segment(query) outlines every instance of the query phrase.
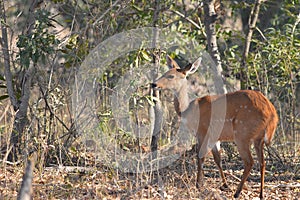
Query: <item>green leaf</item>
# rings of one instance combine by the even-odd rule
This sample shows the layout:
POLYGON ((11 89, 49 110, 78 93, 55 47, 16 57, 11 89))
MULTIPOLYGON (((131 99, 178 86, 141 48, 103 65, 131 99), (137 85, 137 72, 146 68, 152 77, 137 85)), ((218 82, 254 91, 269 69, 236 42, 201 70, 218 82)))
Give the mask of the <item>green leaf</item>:
POLYGON ((143 10, 143 9, 135 5, 132 5, 133 8, 140 12, 144 11, 143 10))
POLYGON ((148 55, 149 54, 145 51, 141 51, 142 56, 145 60, 150 61, 153 59, 148 55))

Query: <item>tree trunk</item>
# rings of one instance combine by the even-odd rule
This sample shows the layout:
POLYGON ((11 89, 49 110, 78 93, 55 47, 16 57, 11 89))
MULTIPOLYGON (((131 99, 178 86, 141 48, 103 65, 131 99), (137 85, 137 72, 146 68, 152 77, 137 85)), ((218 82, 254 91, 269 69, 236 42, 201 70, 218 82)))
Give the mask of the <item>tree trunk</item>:
POLYGON ((19 108, 16 112, 15 118, 14 120, 13 129, 11 134, 10 141, 11 145, 13 145, 12 152, 11 157, 10 155, 9 160, 13 161, 16 157, 18 152, 19 154, 21 149, 20 149, 19 145, 24 131, 24 129, 28 122, 27 113, 29 103, 30 93, 30 88, 34 72, 34 67, 30 67, 28 70, 27 69, 23 78, 21 98, 20 99, 19 108))
MULTIPOLYGON (((154 123, 152 130, 151 149, 152 154, 154 159, 158 158, 157 157, 158 141, 158 137, 159 137, 162 125, 163 112, 162 111, 161 103, 159 100, 159 91, 155 90, 157 91, 151 91, 151 93, 156 100, 154 101, 155 103, 154 107, 150 107, 150 115, 152 112, 152 123, 154 123)), ((154 34, 153 43, 153 47, 157 47, 157 40, 159 36, 158 34, 159 34, 157 27, 160 9, 160 0, 155 0, 155 10, 153 18, 154 34)), ((154 70, 153 73, 154 77, 152 78, 155 80, 159 71, 160 63, 160 51, 156 49, 155 48, 153 55, 154 70)))
MULTIPOLYGON (((21 90, 21 95, 20 99, 17 99, 13 84, 12 76, 10 59, 9 55, 7 33, 6 23, 5 8, 4 1, 1 1, 1 17, 4 21, 1 23, 2 35, 2 48, 4 56, 5 74, 6 81, 8 94, 10 98, 11 103, 13 106, 16 113, 13 126, 12 132, 10 138, 10 144, 12 147, 12 151, 9 153, 8 160, 13 161, 16 159, 17 155, 20 151, 20 144, 23 132, 25 127, 27 123, 27 114, 28 106, 30 95, 30 88, 32 79, 34 72, 35 66, 32 66, 25 70, 25 72, 22 78, 22 83, 20 84, 21 90)), ((29 17, 28 15, 26 34, 28 34, 32 31, 35 19, 34 16, 34 10, 40 1, 38 0, 33 0, 29 9, 29 17)))
POLYGON ((4 72, 6 80, 7 91, 14 109, 16 112, 19 108, 19 107, 15 93, 13 88, 12 75, 10 68, 10 59, 8 45, 8 41, 6 23, 6 18, 4 1, 1 1, 1 11, 0 9, 1 15, 1 19, 3 20, 1 24, 2 35, 2 39, 1 43, 4 59, 4 66, 5 70, 4 72))
POLYGON ((247 64, 247 60, 250 48, 251 41, 254 29, 255 29, 257 20, 258 18, 261 1, 262 0, 256 0, 253 9, 252 9, 249 17, 248 26, 248 32, 245 41, 245 43, 242 57, 241 66, 241 89, 247 89, 249 85, 248 84, 248 80, 247 73, 248 69, 247 64))
POLYGON ((13 105, 14 111, 17 112, 14 122, 13 130, 11 134, 10 141, 10 145, 12 145, 13 146, 11 152, 9 153, 8 160, 13 161, 16 155, 16 147, 18 143, 20 125, 18 126, 23 121, 20 115, 22 113, 19 113, 20 105, 15 94, 12 77, 11 69, 11 65, 8 46, 8 41, 6 23, 6 18, 4 1, 1 1, 1 19, 4 21, 1 23, 2 37, 2 42, 1 40, 2 49, 4 57, 4 64, 5 70, 4 72, 6 81, 7 89, 8 94, 12 105, 13 105))
MULTIPOLYGON (((215 83, 219 82, 220 79, 223 80, 221 60, 220 55, 218 50, 216 33, 215 26, 218 16, 215 9, 215 5, 219 5, 220 2, 217 2, 220 0, 205 0, 204 3, 204 13, 205 17, 204 19, 206 35, 207 35, 207 41, 208 51, 211 57, 214 62, 216 67, 215 70, 214 81, 215 83)), ((225 84, 222 83, 221 85, 217 84, 215 90, 216 88, 216 93, 221 94, 227 93, 226 89, 225 84)))
POLYGON ((37 154, 38 153, 34 152, 31 159, 29 159, 23 176, 22 184, 20 190, 18 194, 17 200, 31 200, 32 198, 33 189, 32 186, 33 176, 33 172, 36 160, 37 160, 37 154))

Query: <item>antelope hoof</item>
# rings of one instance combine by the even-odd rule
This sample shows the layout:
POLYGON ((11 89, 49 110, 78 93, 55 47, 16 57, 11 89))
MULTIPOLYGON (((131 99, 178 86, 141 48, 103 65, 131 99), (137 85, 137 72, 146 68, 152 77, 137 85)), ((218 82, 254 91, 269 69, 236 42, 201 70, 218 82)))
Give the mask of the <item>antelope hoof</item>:
POLYGON ((234 195, 234 198, 238 198, 240 194, 240 192, 236 192, 234 195))
POLYGON ((229 190, 229 189, 228 185, 224 183, 220 188, 221 191, 225 191, 229 190))
POLYGON ((260 200, 264 200, 264 198, 262 194, 260 194, 260 200))

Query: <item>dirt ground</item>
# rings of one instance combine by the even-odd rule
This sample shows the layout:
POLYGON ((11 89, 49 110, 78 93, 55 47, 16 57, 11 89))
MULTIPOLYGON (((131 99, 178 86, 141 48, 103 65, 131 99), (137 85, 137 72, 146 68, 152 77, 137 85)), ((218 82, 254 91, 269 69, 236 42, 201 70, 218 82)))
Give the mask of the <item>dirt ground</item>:
MULTIPOLYGON (((205 182, 202 188, 198 189, 195 187, 196 177, 196 158, 194 154, 188 154, 183 156, 170 166, 159 170, 158 172, 138 174, 123 173, 119 171, 100 164, 95 164, 91 155, 90 159, 86 159, 86 167, 71 166, 65 167, 47 167, 40 169, 37 166, 34 171, 33 186, 33 199, 218 199, 232 199, 238 183, 243 171, 243 166, 241 160, 237 157, 230 160, 223 158, 223 167, 230 189, 222 192, 219 188, 221 184, 218 171, 211 156, 205 161, 205 182)), ((283 200, 300 199, 300 184, 299 163, 291 163, 290 167, 279 163, 271 163, 267 160, 266 176, 264 193, 265 199, 277 199, 283 200)), ((4 166, 0 168, 0 199, 16 199, 21 183, 24 169, 24 165, 19 165, 1 164, 4 166)), ((259 194, 260 178, 257 161, 239 198, 240 199, 258 199, 259 194)))

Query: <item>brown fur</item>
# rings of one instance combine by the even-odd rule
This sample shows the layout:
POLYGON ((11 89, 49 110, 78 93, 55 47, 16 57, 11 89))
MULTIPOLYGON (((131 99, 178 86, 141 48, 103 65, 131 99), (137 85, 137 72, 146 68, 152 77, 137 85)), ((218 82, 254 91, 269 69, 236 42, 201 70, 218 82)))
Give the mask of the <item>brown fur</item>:
POLYGON ((186 75, 195 71, 199 65, 199 58, 194 64, 182 69, 178 69, 178 66, 174 60, 169 57, 167 58, 170 70, 167 72, 153 84, 153 88, 169 89, 173 90, 175 94, 174 106, 176 111, 181 118, 188 130, 196 133, 198 144, 198 162, 197 185, 199 188, 202 184, 203 174, 202 166, 206 155, 211 149, 215 161, 219 169, 223 182, 222 190, 228 187, 221 165, 221 157, 216 142, 221 141, 233 141, 237 146, 240 155, 244 163, 244 172, 240 183, 234 197, 238 197, 249 174, 254 162, 250 151, 250 147, 253 142, 257 154, 260 165, 261 173, 261 179, 260 198, 263 198, 263 194, 265 165, 263 150, 264 143, 269 145, 275 132, 278 121, 278 117, 274 106, 261 92, 249 90, 242 90, 222 95, 207 96, 196 99, 191 102, 188 101, 186 75))

